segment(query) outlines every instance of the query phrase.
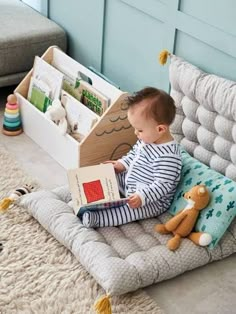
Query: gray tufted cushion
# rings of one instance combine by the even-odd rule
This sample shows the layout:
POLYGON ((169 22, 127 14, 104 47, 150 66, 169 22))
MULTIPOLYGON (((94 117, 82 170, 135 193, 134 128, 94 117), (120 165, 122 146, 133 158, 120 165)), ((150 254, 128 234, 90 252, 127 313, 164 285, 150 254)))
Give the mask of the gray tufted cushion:
POLYGON ((196 246, 189 239, 183 239, 181 246, 175 253, 167 249, 166 244, 167 240, 170 239, 170 235, 161 235, 153 231, 155 224, 167 221, 170 217, 170 214, 166 213, 157 218, 144 220, 136 223, 132 223, 118 227, 111 227, 95 229, 88 229, 82 225, 80 220, 75 216, 70 206, 67 204, 70 200, 70 193, 67 187, 61 187, 50 191, 40 191, 29 194, 20 199, 20 205, 26 207, 31 215, 35 217, 44 228, 53 235, 56 239, 70 250, 87 270, 105 290, 113 295, 117 295, 136 290, 143 287, 174 277, 184 272, 206 264, 215 260, 221 259, 231 254, 236 251, 236 221, 232 223, 219 245, 212 250, 196 246))
POLYGON ((186 149, 191 154, 199 160, 236 181, 236 82, 230 81, 212 74, 208 74, 204 72, 180 58, 173 55, 171 57, 170 72, 171 94, 175 100, 177 108, 177 115, 171 129, 177 139, 186 149))

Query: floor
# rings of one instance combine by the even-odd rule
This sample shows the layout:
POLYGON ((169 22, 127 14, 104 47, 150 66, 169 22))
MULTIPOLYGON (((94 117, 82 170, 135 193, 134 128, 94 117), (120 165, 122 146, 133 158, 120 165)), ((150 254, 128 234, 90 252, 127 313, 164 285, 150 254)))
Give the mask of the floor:
MULTIPOLYGON (((184 274, 173 279, 146 288, 145 291, 157 302, 159 306, 165 310, 166 314, 198 314, 202 313, 211 314, 231 314, 236 313, 236 254, 221 261, 213 263, 184 274)), ((0 143, 6 147, 15 157, 25 170, 25 171, 38 180, 44 188, 50 189, 67 183, 67 178, 65 170, 28 137, 24 134, 16 137, 8 137, 0 133, 0 143)), ((7 95, 13 92, 14 87, 0 89, 0 125, 2 125, 2 119, 7 95)))

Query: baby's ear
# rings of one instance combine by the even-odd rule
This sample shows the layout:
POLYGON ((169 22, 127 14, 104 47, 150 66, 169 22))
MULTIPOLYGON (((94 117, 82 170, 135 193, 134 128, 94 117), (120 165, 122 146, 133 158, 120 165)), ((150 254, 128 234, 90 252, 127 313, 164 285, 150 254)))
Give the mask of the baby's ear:
POLYGON ((167 128, 168 127, 164 124, 160 124, 158 125, 157 125, 156 129, 159 133, 164 132, 166 132, 167 128))

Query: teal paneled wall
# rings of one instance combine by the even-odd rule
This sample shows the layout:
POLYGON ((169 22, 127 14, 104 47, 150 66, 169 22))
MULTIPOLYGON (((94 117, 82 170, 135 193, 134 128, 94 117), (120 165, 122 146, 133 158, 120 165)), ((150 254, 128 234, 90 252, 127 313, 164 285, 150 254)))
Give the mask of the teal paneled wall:
POLYGON ((158 64, 157 55, 159 51, 165 48, 207 71, 236 81, 236 0, 230 0, 144 0, 49 0, 49 17, 61 25, 67 31, 69 42, 69 54, 75 59, 87 66, 91 65, 100 70, 124 90, 131 91, 137 90, 147 85, 152 85, 168 90, 168 67, 163 67, 158 64))
POLYGON ((175 54, 181 56, 192 63, 199 66, 201 69, 214 74, 231 79, 236 81, 236 56, 234 57, 230 56, 215 48, 183 32, 178 31, 176 35, 176 39, 175 54))
POLYGON ((181 0, 180 3, 180 10, 184 13, 200 20, 203 22, 213 26, 231 34, 236 35, 235 19, 236 15, 235 8, 235 0, 197 0, 199 1, 193 0, 181 0))
POLYGON ((49 0, 49 17, 63 27, 67 33, 68 37, 68 54, 86 66, 91 65, 100 70, 102 54, 103 28, 104 0, 49 0))
POLYGON ((105 16, 106 18, 105 25, 102 66, 103 71, 106 76, 111 77, 116 82, 118 82, 123 90, 134 90, 139 89, 146 85, 156 85, 157 80, 161 81, 161 73, 160 68, 157 62, 157 52, 163 48, 163 38, 164 26, 161 20, 154 18, 140 10, 132 7, 121 1, 107 1, 105 16))
POLYGON ((42 14, 46 16, 47 18, 48 14, 48 0, 21 0, 21 1, 30 6, 41 13, 42 14))

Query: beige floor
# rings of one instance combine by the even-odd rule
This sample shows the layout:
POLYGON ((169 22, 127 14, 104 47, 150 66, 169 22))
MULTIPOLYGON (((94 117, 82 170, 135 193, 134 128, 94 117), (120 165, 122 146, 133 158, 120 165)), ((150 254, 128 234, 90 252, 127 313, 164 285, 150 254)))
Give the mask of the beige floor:
MULTIPOLYGON (((150 296, 166 311, 166 314, 198 314, 202 313, 211 314, 231 314, 236 313, 236 253, 234 255, 222 261, 214 263, 184 274, 175 278, 152 286, 145 289, 150 296)), ((28 137, 24 134, 16 137, 6 137, 0 133, 0 143, 6 147, 15 157, 25 170, 40 182, 43 187, 49 189, 67 183, 66 173, 64 169, 28 137)), ((0 89, 0 122, 2 126, 2 118, 7 95, 12 92, 13 87, 0 89)))

